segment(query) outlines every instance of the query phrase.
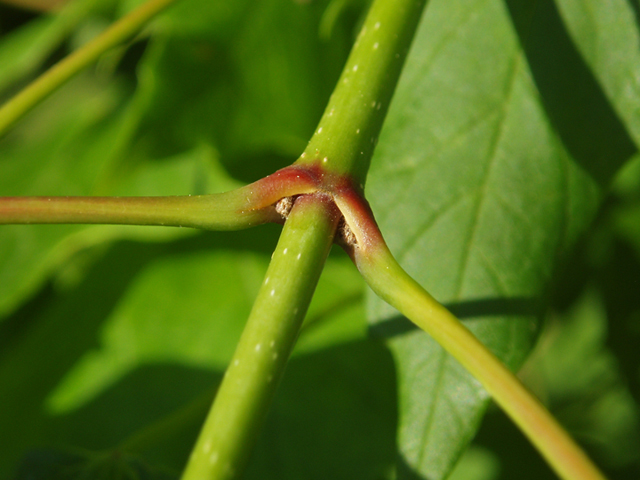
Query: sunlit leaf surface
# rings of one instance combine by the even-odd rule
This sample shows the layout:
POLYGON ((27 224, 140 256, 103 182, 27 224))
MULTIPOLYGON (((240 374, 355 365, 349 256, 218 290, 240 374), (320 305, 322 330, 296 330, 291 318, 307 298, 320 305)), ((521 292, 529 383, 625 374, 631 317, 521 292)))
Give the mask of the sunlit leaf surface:
MULTIPOLYGON (((552 2, 523 3, 494 1, 450 2, 434 0, 429 5, 376 152, 368 186, 372 204, 388 242, 402 264, 441 301, 450 306, 489 347, 512 368, 518 367, 532 343, 547 290, 558 262, 592 220, 604 187, 618 168, 636 149, 602 88, 573 45, 552 2)), ((374 297, 369 303, 374 330, 387 337, 399 367, 400 416, 399 439, 402 479, 420 475, 430 479, 445 478, 466 443, 472 438, 488 400, 483 388, 425 334, 411 329, 402 317, 374 297)), ((621 72, 600 69, 594 73, 615 84, 621 72)), ((635 22, 615 23, 628 28, 618 36, 637 37, 635 22)), ((606 22, 588 26, 606 36, 606 22)), ((639 45, 621 42, 633 53, 639 45)), ((599 47, 606 48, 611 40, 602 38, 599 47)), ((613 4, 600 9, 617 12, 613 4)), ((634 68, 633 56, 623 57, 634 68)))
MULTIPOLYGON (((640 478, 636 446, 639 398, 640 162, 636 159, 608 189, 619 167, 635 154, 640 137, 640 43, 637 1, 588 1, 434 0, 430 1, 372 164, 366 191, 385 236, 401 263, 515 370, 526 359, 545 316, 551 319, 534 358, 522 374, 613 478, 640 478)), ((172 227, 0 226, 0 432, 12 432, 0 449, 0 478, 48 478, 64 469, 72 478, 98 471, 112 479, 125 471, 141 478, 178 478, 252 304, 281 227, 270 225, 242 232, 204 233, 172 227)), ((292 162, 300 154, 321 115, 357 31, 366 1, 266 1, 182 0, 129 45, 107 55, 39 106, 0 142, 0 195, 166 195, 220 192, 254 180, 292 162)), ((474 446, 454 465, 478 430, 489 400, 482 387, 430 340, 384 304, 366 296, 363 282, 344 253, 331 256, 246 477, 260 479, 438 479, 477 480, 554 477, 504 419, 492 411, 474 446)), ((79 45, 141 1, 76 0, 61 13, 38 17, 0 6, 0 98, 6 98, 66 52, 79 45)))

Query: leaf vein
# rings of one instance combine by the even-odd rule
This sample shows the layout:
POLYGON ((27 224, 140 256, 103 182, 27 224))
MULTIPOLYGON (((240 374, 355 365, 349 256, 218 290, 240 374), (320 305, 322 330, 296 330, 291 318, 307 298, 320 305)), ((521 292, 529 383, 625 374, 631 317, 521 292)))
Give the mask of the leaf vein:
POLYGON ((489 161, 479 189, 478 199, 471 223, 468 235, 468 239, 463 250, 458 275, 456 291, 453 297, 454 300, 460 300, 464 281, 464 276, 469 260, 474 241, 478 231, 485 200, 488 195, 489 182, 497 157, 497 150, 505 130, 506 118, 508 117, 510 101, 517 78, 517 74, 522 56, 521 49, 518 55, 514 55, 513 64, 509 80, 506 85, 506 90, 502 107, 501 116, 498 127, 492 140, 488 157, 489 161))

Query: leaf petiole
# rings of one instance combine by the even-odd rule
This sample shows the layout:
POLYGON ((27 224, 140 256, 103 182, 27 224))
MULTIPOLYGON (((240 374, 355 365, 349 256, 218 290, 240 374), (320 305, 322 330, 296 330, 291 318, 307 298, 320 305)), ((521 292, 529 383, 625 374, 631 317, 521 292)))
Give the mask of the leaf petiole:
POLYGON ((530 440, 560 477, 567 480, 605 480, 604 476, 548 411, 503 363, 477 339, 456 317, 437 301, 400 266, 389 250, 365 201, 352 191, 336 197, 336 202, 354 235, 356 243, 349 248, 351 257, 367 283, 374 292, 432 337, 481 383, 493 398, 530 440))

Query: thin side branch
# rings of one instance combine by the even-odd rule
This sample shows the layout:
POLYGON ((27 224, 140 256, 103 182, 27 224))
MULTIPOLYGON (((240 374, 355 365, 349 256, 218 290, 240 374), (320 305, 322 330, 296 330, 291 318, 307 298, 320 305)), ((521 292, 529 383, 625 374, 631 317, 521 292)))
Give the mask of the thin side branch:
POLYGON ((122 197, 71 197, 0 197, 0 224, 59 224, 63 223, 151 225, 189 227, 213 230, 234 230, 269 222, 283 222, 283 214, 276 207, 283 200, 300 194, 311 193, 317 189, 315 180, 299 167, 293 166, 278 171, 254 183, 226 193, 192 196, 122 197))

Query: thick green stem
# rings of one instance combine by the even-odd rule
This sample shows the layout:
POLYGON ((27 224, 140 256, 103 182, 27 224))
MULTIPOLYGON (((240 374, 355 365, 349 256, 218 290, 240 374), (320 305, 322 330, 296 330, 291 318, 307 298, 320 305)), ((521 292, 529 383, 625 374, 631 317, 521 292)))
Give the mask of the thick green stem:
POLYGON ((425 0, 401 0, 385 1, 377 0, 372 6, 322 118, 307 148, 297 164, 314 164, 319 161, 326 171, 340 175, 346 174, 354 178, 357 184, 363 185, 376 142, 403 65, 425 4, 425 0))
POLYGON ((130 38, 140 30, 149 20, 175 2, 177 0, 149 0, 116 22, 97 37, 53 66, 0 108, 0 138, 20 118, 74 75, 95 61, 106 51, 130 38))
POLYGON ((246 326, 218 392, 211 411, 204 425, 183 475, 182 480, 232 479, 239 476, 244 468, 292 349, 331 245, 339 215, 335 206, 326 194, 315 194, 298 197, 285 226, 246 326))
POLYGON ((356 244, 351 247, 352 256, 359 270, 373 291, 430 335, 480 382, 493 398, 537 448, 560 477, 567 480, 605 480, 603 475, 548 411, 502 363, 499 359, 482 344, 462 323, 404 271, 389 251, 366 205, 354 195, 343 195, 335 200, 355 236, 356 244))

